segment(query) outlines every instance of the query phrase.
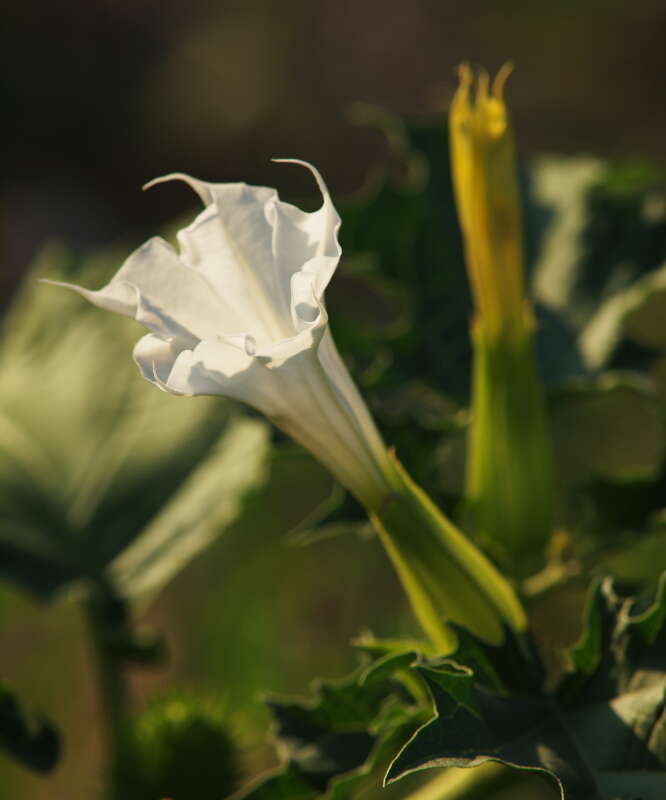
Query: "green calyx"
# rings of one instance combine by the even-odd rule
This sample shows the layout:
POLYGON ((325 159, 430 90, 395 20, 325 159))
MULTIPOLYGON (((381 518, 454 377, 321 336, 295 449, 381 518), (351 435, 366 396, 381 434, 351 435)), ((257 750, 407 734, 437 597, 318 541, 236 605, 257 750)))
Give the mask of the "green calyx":
POLYGON ((455 648, 456 639, 447 622, 455 623, 471 631, 488 643, 497 644, 502 641, 504 624, 519 632, 526 628, 525 614, 511 586, 486 557, 448 520, 425 493, 413 481, 398 461, 394 459, 397 478, 396 489, 379 508, 371 512, 370 518, 402 582, 415 614, 437 653, 447 653, 455 648))
POLYGON ((481 320, 477 320, 472 329, 474 357, 472 417, 468 453, 465 500, 466 518, 469 526, 491 551, 507 558, 516 554, 534 554, 542 550, 553 532, 555 496, 552 454, 543 390, 537 372, 533 349, 532 323, 525 324, 519 335, 487 336, 481 320))

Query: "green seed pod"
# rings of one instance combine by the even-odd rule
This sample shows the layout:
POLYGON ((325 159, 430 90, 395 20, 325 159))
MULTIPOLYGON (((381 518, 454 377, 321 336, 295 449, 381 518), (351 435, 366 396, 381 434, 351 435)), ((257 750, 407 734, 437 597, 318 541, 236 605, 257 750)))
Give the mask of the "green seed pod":
POLYGON ((217 701, 195 695, 182 694, 163 699, 152 704, 131 722, 126 734, 125 745, 112 769, 111 780, 111 800, 208 800, 212 797, 225 798, 237 787, 241 774, 238 751, 226 727, 222 708, 217 701))

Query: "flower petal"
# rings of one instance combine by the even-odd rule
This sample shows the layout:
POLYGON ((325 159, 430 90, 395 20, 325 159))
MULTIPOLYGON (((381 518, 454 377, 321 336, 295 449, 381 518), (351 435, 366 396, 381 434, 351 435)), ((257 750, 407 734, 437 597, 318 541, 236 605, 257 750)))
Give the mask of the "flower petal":
POLYGON ((277 201, 277 192, 273 189, 252 186, 242 183, 211 184, 180 174, 174 174, 158 180, 180 179, 186 181, 208 205, 192 224, 178 232, 182 261, 205 276, 215 292, 224 309, 218 324, 218 335, 237 334, 239 321, 244 320, 241 330, 250 333, 262 344, 293 335, 288 305, 289 287, 283 285, 277 272, 271 246, 273 232, 264 209, 277 201))
POLYGON ((288 306, 284 307, 288 294, 276 279, 270 247, 271 230, 264 216, 263 190, 258 187, 248 187, 243 184, 230 184, 218 193, 217 202, 207 207, 190 226, 178 232, 182 261, 205 277, 214 290, 223 312, 219 316, 217 334, 228 335, 244 332, 251 333, 261 344, 293 335, 288 306), (227 203, 225 216, 219 209, 222 202, 227 203))
POLYGON ((325 313, 322 303, 317 297, 315 287, 316 276, 309 272, 301 271, 294 274, 291 279, 291 311, 293 323, 296 330, 301 331, 321 322, 321 315, 325 313))
POLYGON ((273 159, 278 163, 291 163, 306 167, 314 177, 322 196, 322 205, 316 212, 306 212, 288 203, 279 200, 275 203, 273 250, 280 272, 293 274, 293 265, 288 262, 291 253, 300 252, 301 269, 314 273, 316 277, 315 286, 316 297, 320 300, 337 266, 341 253, 341 248, 337 238, 341 220, 334 207, 326 186, 318 170, 307 162, 295 159, 273 159))
POLYGON ((69 283, 51 282, 72 289, 97 306, 135 319, 159 336, 166 339, 178 339, 193 346, 197 341, 214 336, 219 332, 220 307, 215 295, 203 276, 185 266, 170 245, 159 237, 154 237, 131 254, 108 285, 95 292, 69 283))
POLYGON ((149 185, 173 179, 184 180, 201 197, 207 207, 189 226, 178 233, 182 262, 203 274, 214 289, 223 308, 217 332, 224 336, 244 331, 251 334, 263 348, 273 341, 289 338, 301 329, 300 325, 295 327, 292 312, 292 277, 301 270, 313 274, 315 296, 319 300, 337 265, 341 252, 337 237, 340 221, 321 176, 311 165, 301 161, 283 160, 306 166, 314 175, 323 196, 323 204, 318 211, 308 213, 280 200, 275 190, 241 183, 209 184, 178 172, 153 181, 149 185))
POLYGON ((317 355, 329 382, 338 399, 341 406, 346 409, 347 414, 352 423, 356 427, 359 437, 365 441, 377 464, 381 465, 382 470, 386 467, 388 457, 386 447, 369 410, 338 351, 328 326, 323 334, 318 350, 317 355))
POLYGON ((342 405, 317 357, 317 342, 327 329, 324 324, 275 345, 271 357, 259 354, 253 357, 240 343, 221 339, 209 340, 201 343, 193 350, 183 351, 176 359, 164 388, 176 394, 220 394, 250 405, 265 415, 290 436, 314 453, 340 480, 370 502, 378 502, 387 492, 386 479, 359 432, 360 428, 349 415, 349 410, 342 405))
POLYGON ((202 342, 192 350, 185 350, 177 357, 165 383, 165 388, 178 394, 189 395, 218 394, 249 403, 256 407, 260 407, 253 401, 261 394, 252 383, 251 366, 256 363, 256 370, 261 374, 263 367, 239 343, 218 337, 202 342))
POLYGON ((166 382, 177 358, 185 348, 179 341, 168 342, 153 334, 148 334, 140 339, 135 346, 133 352, 133 357, 144 378, 160 388, 164 388, 166 382))

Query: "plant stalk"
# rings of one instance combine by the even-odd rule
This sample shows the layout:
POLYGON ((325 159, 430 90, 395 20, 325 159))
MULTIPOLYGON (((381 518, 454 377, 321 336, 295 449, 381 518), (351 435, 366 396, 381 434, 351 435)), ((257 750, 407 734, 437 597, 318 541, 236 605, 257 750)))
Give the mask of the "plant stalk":
POLYGON ((107 771, 112 769, 118 762, 123 744, 129 704, 129 688, 123 673, 124 659, 118 643, 127 629, 127 614, 123 603, 105 586, 99 584, 94 586, 84 603, 97 672, 101 712, 105 730, 104 734, 107 754, 107 771))

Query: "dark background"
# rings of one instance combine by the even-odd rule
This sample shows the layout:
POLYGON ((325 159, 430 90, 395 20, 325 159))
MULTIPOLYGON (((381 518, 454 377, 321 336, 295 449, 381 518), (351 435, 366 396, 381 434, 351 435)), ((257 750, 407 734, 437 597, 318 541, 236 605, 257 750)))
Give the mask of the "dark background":
POLYGON ((396 111, 418 114, 445 105, 455 84, 455 66, 465 59, 494 71, 507 59, 517 67, 507 90, 523 155, 538 152, 662 155, 666 124, 664 93, 666 6, 661 0, 563 0, 550 4, 521 0, 466 2, 459 0, 274 1, 268 0, 165 2, 161 0, 58 0, 9 0, 4 4, 0 56, 0 80, 2 176, 0 194, 1 296, 6 296, 22 269, 46 239, 63 238, 83 247, 103 245, 128 236, 134 243, 192 203, 184 187, 164 188, 143 196, 139 187, 152 177, 178 169, 209 180, 242 180, 278 185, 287 193, 311 191, 308 176, 269 164, 271 156, 300 157, 317 163, 337 196, 358 186, 372 162, 383 157, 378 137, 348 123, 348 105, 357 100, 381 104, 396 111))

